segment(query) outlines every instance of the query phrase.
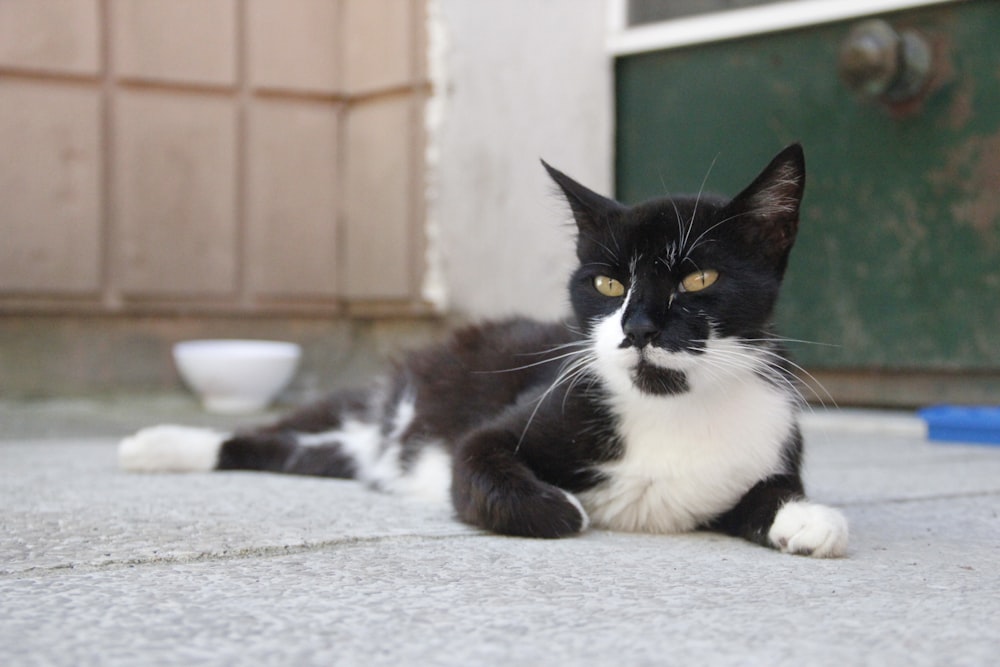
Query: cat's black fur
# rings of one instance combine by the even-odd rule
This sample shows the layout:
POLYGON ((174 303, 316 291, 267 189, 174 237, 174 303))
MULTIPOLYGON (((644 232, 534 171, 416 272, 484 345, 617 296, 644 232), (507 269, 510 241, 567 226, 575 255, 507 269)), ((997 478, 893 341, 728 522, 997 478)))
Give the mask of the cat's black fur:
MULTIPOLYGON (((795 420, 796 388, 770 321, 796 232, 804 181, 803 150, 794 144, 780 153, 748 188, 731 200, 705 195, 654 200, 630 208, 592 192, 545 164, 567 199, 578 227, 578 267, 568 283, 574 317, 558 324, 515 319, 461 329, 447 343, 411 353, 374 389, 337 395, 293 414, 271 426, 233 436, 221 445, 216 468, 364 478, 376 487, 396 478, 371 472, 375 458, 391 456, 400 478, 415 474, 427 447, 445 450, 451 459, 450 498, 461 521, 503 534, 551 538, 579 533, 593 511, 599 526, 644 530, 711 528, 773 547, 838 556, 844 547, 822 546, 823 536, 788 546, 798 528, 777 528, 776 515, 784 505, 804 499, 800 473, 802 442, 795 420), (713 471, 714 461, 727 462, 726 450, 739 453, 743 438, 769 462, 747 478, 740 469, 713 471), (737 397, 713 413, 715 398, 739 394, 773 407, 774 415, 736 417, 726 411, 742 407, 737 397), (698 467, 700 440, 687 436, 672 445, 675 433, 688 433, 681 407, 695 396, 690 417, 706 435, 706 466, 698 467), (691 479, 669 480, 675 460, 707 477, 705 492, 691 479), (373 451, 358 455, 358 425, 367 425, 373 451), (624 292, 608 296, 597 289, 598 281, 616 280, 624 292), (684 281, 693 274, 714 285, 686 289, 684 281), (729 424, 726 437, 714 433, 713 424, 729 424), (616 357, 631 359, 625 368, 614 367, 616 357), (674 500, 672 488, 681 489, 683 502, 674 500), (673 415, 669 418, 643 414, 643 410, 673 415), (704 359, 716 366, 699 370, 704 359)), ((834 533, 820 517, 800 522, 834 533)))

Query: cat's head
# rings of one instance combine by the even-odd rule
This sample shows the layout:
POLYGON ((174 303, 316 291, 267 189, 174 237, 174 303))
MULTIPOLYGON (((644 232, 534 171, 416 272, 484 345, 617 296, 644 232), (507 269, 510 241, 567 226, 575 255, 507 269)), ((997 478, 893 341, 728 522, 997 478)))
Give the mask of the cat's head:
POLYGON ((797 228, 805 178, 803 151, 797 143, 782 150, 748 187, 731 199, 710 195, 663 198, 628 207, 591 191, 555 169, 545 166, 569 202, 578 228, 577 249, 579 263, 568 288, 577 320, 593 341, 601 373, 613 381, 635 387, 647 395, 679 394, 689 388, 689 378, 710 360, 717 367, 724 352, 753 357, 768 355, 772 314, 797 228))

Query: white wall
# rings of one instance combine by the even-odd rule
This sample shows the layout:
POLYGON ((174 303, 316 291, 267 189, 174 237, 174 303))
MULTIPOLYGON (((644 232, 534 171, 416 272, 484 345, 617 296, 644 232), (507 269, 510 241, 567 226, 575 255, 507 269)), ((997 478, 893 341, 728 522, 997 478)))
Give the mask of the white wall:
POLYGON ((452 313, 464 317, 496 317, 519 313, 554 319, 568 311, 564 285, 574 264, 571 216, 539 162, 540 157, 595 190, 609 194, 612 186, 612 64, 605 51, 606 21, 605 0, 431 0, 431 64, 437 95, 430 108, 430 183, 428 207, 431 270, 425 292, 452 313))

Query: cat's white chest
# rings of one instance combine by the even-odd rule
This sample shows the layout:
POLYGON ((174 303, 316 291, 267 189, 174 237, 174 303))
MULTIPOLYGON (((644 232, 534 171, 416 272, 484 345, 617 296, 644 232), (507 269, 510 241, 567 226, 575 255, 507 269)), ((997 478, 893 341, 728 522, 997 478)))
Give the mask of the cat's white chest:
POLYGON ((618 416, 618 431, 625 448, 622 458, 599 467, 607 480, 579 496, 595 526, 616 530, 666 533, 690 530, 732 507, 755 483, 782 470, 783 447, 794 425, 794 409, 786 395, 757 378, 717 395, 703 389, 676 396, 665 397, 649 396, 634 390, 619 396, 613 408, 618 416))

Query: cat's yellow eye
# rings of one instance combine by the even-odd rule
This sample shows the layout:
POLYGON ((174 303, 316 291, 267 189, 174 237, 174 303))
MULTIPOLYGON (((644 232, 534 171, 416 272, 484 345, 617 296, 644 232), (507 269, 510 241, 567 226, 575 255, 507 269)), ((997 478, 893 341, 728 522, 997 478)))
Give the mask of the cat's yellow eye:
POLYGON ((719 276, 718 272, 714 270, 704 270, 695 272, 686 276, 681 283, 681 290, 685 292, 697 292, 706 289, 715 283, 719 276))
POLYGON ((595 289, 604 296, 609 297, 622 297, 625 293, 625 287, 623 283, 613 278, 604 275, 595 277, 593 282, 595 289))

